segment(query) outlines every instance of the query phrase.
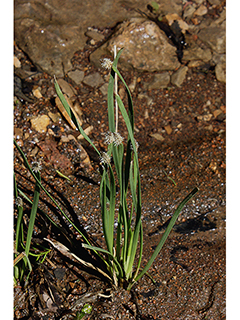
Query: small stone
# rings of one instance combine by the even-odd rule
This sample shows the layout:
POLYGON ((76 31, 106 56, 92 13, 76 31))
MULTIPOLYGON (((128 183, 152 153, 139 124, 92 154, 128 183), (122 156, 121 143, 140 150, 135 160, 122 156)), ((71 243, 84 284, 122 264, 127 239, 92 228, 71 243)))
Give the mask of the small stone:
POLYGON ((68 72, 68 74, 69 78, 73 80, 76 84, 80 84, 82 81, 84 77, 84 72, 80 70, 76 69, 76 70, 68 72))
POLYGON ((108 83, 104 83, 106 84, 103 84, 100 88, 101 93, 105 96, 107 95, 108 91, 108 83))
POLYGON ((21 63, 19 59, 15 56, 14 57, 14 67, 16 68, 20 68, 21 67, 21 63))
POLYGON ((159 141, 164 141, 164 137, 160 134, 158 133, 154 133, 149 135, 159 141))
POLYGON ((23 130, 20 128, 14 128, 14 138, 17 140, 21 139, 23 136, 23 130))
POLYGON ((32 90, 34 96, 39 99, 43 97, 39 89, 40 88, 37 88, 32 90))
POLYGON ((88 30, 85 34, 85 35, 94 40, 98 42, 99 41, 105 40, 104 39, 104 35, 103 35, 97 31, 95 30, 88 30))
POLYGON ((197 116, 197 120, 200 121, 210 121, 212 117, 212 114, 208 113, 210 114, 202 115, 197 116))
POLYGON ((47 131, 47 127, 50 123, 50 120, 48 116, 46 115, 40 115, 30 120, 31 122, 32 128, 37 131, 41 133, 45 132, 47 131))
POLYGON ((221 0, 208 0, 208 2, 212 5, 216 6, 221 4, 221 0))
POLYGON ((63 93, 64 93, 70 98, 77 94, 77 92, 69 83, 64 80, 60 78, 61 79, 57 79, 57 81, 63 93))
POLYGON ((215 74, 218 81, 226 83, 226 64, 223 62, 221 62, 217 64, 215 68, 215 74))
POLYGON ((218 115, 222 113, 223 112, 219 109, 215 110, 214 109, 213 115, 216 119, 218 115))
POLYGON ((180 67, 174 74, 172 74, 171 78, 171 82, 172 84, 178 86, 176 87, 180 87, 184 80, 185 80, 188 69, 188 67, 186 66, 182 66, 184 67, 180 67))
POLYGON ((173 131, 170 125, 165 126, 164 128, 166 131, 169 136, 172 132, 173 131))
POLYGON ((85 77, 83 81, 83 83, 93 88, 96 87, 97 87, 104 83, 104 81, 100 74, 97 72, 92 74, 91 74, 85 77))
POLYGON ((162 88, 166 88, 169 84, 170 80, 170 76, 168 72, 162 72, 164 73, 155 74, 153 79, 150 83, 147 88, 149 90, 162 88))
POLYGON ((57 113, 48 112, 48 115, 54 123, 60 123, 62 121, 62 117, 61 117, 60 113, 57 112, 57 113))
POLYGON ((208 11, 206 6, 202 5, 200 5, 200 6, 194 13, 194 15, 198 16, 202 16, 206 14, 207 14, 208 11))

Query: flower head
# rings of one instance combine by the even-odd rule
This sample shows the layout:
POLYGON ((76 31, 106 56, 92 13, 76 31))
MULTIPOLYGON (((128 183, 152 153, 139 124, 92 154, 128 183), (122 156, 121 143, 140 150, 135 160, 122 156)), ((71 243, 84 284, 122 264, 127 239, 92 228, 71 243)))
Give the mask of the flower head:
POLYGON ((114 142, 114 137, 113 132, 109 131, 106 133, 105 134, 105 143, 109 145, 114 142))
MULTIPOLYGON (((138 151, 139 145, 139 143, 134 139, 136 150, 137 151, 138 151)), ((130 147, 133 152, 133 148, 132 143, 131 143, 130 147)))
POLYGON ((123 143, 123 138, 118 132, 114 132, 113 134, 114 136, 114 141, 113 142, 114 146, 118 146, 123 143))
POLYGON ((100 159, 100 163, 103 165, 105 164, 110 165, 111 160, 111 156, 109 156, 106 152, 102 152, 100 159))
POLYGON ((15 202, 18 207, 22 207, 23 206, 23 202, 22 198, 18 196, 15 202))
POLYGON ((40 163, 41 162, 35 161, 32 163, 32 168, 33 172, 37 173, 38 172, 42 169, 42 167, 40 163))
POLYGON ((113 63, 109 58, 105 58, 100 60, 101 62, 101 66, 105 69, 110 70, 112 67, 112 63, 113 63))
POLYGON ((122 136, 117 132, 112 132, 108 131, 105 135, 105 143, 109 145, 109 144, 113 143, 115 147, 116 146, 120 146, 118 145, 122 144, 123 140, 122 136))

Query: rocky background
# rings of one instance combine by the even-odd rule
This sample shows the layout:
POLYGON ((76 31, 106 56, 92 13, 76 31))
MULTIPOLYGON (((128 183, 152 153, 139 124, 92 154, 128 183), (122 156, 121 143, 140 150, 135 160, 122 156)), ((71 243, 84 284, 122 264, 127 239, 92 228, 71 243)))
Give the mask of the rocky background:
MULTIPOLYGON (((109 71, 102 68, 100 59, 113 57, 112 51, 114 44, 119 49, 123 47, 119 68, 132 93, 135 113, 135 137, 139 144, 139 161, 141 174, 144 240, 143 265, 148 260, 163 233, 170 217, 179 203, 193 187, 198 186, 200 191, 183 210, 169 238, 149 271, 156 281, 155 285, 145 276, 136 286, 138 305, 121 291, 114 293, 112 299, 100 299, 95 293, 104 288, 109 289, 107 284, 85 274, 80 266, 66 260, 56 251, 52 250, 44 263, 39 265, 35 264, 26 289, 15 285, 14 315, 16 319, 74 319, 73 306, 80 297, 92 297, 93 314, 87 319, 153 319, 200 320, 207 319, 222 320, 226 318, 225 291, 225 140, 226 105, 225 82, 226 2, 221 0, 159 0, 159 15, 170 27, 177 20, 186 41, 181 59, 173 42, 151 17, 147 0, 85 0, 61 0, 37 1, 15 0, 14 84, 14 136, 26 155, 30 164, 40 160, 42 168, 42 180, 69 216, 74 218, 101 246, 101 215, 99 205, 99 159, 82 137, 64 112, 55 92, 53 81, 55 75, 61 88, 76 114, 83 128, 100 151, 105 150, 104 135, 108 130, 107 107, 107 91, 109 71), (68 178, 59 177, 57 170, 68 178)), ((81 246, 79 237, 72 228, 61 219, 51 203, 42 195, 40 206, 54 221, 63 225, 77 248, 81 246)), ((14 161, 17 183, 31 197, 32 183, 19 156, 15 151, 14 161)), ((37 215, 34 239, 45 245, 44 236, 58 239, 58 235, 41 216, 37 215)), ((119 131, 125 139, 127 135, 121 115, 119 121, 119 131)), ((119 94, 125 104, 127 99, 124 88, 119 83, 119 94)), ((28 223, 27 206, 25 202, 24 218, 28 223)))
POLYGON ((178 86, 184 81, 188 68, 203 66, 215 69, 216 78, 220 81, 225 82, 226 40, 226 11, 224 5, 225 1, 219 0, 195 0, 191 1, 183 0, 164 0, 159 2, 159 11, 161 16, 165 18, 170 26, 176 19, 185 35, 187 46, 184 51, 182 67, 176 56, 176 49, 171 43, 164 32, 153 22, 141 16, 137 10, 147 12, 148 0, 104 0, 97 2, 93 0, 84 1, 80 0, 62 1, 56 0, 42 1, 15 0, 15 40, 17 44, 28 56, 39 69, 47 73, 58 77, 63 76, 70 72, 69 76, 80 82, 81 76, 80 72, 71 73, 73 66, 71 62, 75 52, 83 49, 88 41, 95 49, 89 59, 99 67, 99 59, 112 51, 114 43, 119 48, 125 48, 121 61, 121 65, 128 69, 133 68, 140 71, 157 72, 154 86, 167 86, 169 81, 178 86), (103 29, 110 31, 105 35, 101 33, 103 29))

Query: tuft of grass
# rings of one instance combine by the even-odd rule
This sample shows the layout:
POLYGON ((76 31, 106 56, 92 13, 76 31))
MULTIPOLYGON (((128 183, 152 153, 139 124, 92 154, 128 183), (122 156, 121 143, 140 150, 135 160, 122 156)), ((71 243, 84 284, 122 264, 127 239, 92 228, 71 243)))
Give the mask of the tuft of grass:
POLYGON ((121 286, 129 290, 131 289, 133 284, 141 278, 148 271, 164 244, 182 209, 186 204, 197 192, 199 188, 194 188, 183 200, 179 205, 173 215, 160 241, 148 262, 140 273, 141 262, 143 251, 143 233, 141 217, 141 188, 140 173, 138 159, 138 145, 134 137, 134 112, 133 103, 130 91, 117 67, 118 61, 123 49, 121 49, 117 54, 112 64, 109 60, 103 62, 103 65, 110 69, 111 67, 108 89, 108 113, 109 131, 106 135, 107 150, 101 154, 83 130, 63 95, 59 86, 55 78, 55 88, 58 96, 64 107, 79 131, 95 150, 99 156, 102 172, 100 187, 100 197, 103 232, 106 245, 106 249, 94 246, 87 242, 82 246, 88 249, 92 250, 99 255, 106 265, 111 279, 114 286, 121 286), (128 134, 126 146, 123 145, 123 140, 118 131, 118 109, 124 120, 128 134), (121 80, 126 89, 128 100, 128 109, 126 109, 117 91, 117 77, 121 80), (116 192, 118 186, 120 196, 120 200, 116 204, 116 192), (135 257, 139 246, 139 258, 135 257), (131 203, 127 200, 131 198, 131 203))
MULTIPOLYGON (((32 269, 30 256, 44 260, 50 249, 46 249, 38 254, 33 252, 35 248, 32 244, 33 232, 37 211, 44 214, 38 207, 40 192, 44 192, 53 202, 65 218, 82 237, 83 247, 94 252, 104 263, 107 269, 107 273, 96 265, 85 261, 70 251, 67 247, 55 240, 46 239, 55 248, 67 256, 75 259, 87 267, 93 269, 101 274, 116 287, 123 287, 128 290, 142 277, 146 274, 162 248, 181 211, 186 204, 197 192, 199 188, 194 188, 181 202, 174 213, 165 231, 154 252, 145 266, 141 266, 143 251, 143 240, 141 192, 141 186, 138 156, 138 144, 134 136, 134 112, 133 103, 130 91, 116 65, 122 52, 122 48, 115 56, 113 63, 108 59, 104 59, 102 65, 110 70, 110 75, 108 89, 108 120, 109 130, 105 136, 106 148, 105 152, 100 152, 82 128, 79 123, 61 91, 55 78, 55 87, 57 94, 65 109, 79 131, 99 155, 99 162, 102 168, 101 173, 100 194, 101 212, 103 231, 106 247, 105 249, 92 244, 87 236, 81 232, 41 183, 40 166, 36 163, 32 169, 22 151, 14 139, 14 145, 22 158, 25 166, 35 180, 35 186, 33 200, 29 199, 18 186, 14 176, 15 195, 17 210, 17 219, 15 231, 15 243, 14 272, 15 280, 22 280, 28 270, 28 277, 32 269), (23 215, 24 209, 20 197, 32 205, 27 232, 24 233, 23 215), (126 89, 128 100, 128 108, 126 109, 117 91, 117 81, 118 77, 126 89), (125 145, 124 140, 118 132, 118 113, 122 115, 128 134, 125 145), (120 200, 116 202, 116 193, 119 189, 120 200), (137 258, 137 249, 139 253, 137 258)), ((62 232, 62 228, 55 223, 46 213, 45 216, 62 232)), ((67 178, 62 173, 57 172, 60 176, 67 178)), ((84 317, 83 312, 79 317, 84 317)), ((173 179, 167 177, 174 183, 173 179)))

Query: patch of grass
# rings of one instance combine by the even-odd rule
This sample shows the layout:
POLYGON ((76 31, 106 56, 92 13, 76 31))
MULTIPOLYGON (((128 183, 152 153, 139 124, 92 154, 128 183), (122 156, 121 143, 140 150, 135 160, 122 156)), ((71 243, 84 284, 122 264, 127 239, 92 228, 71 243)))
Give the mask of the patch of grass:
POLYGON ((85 133, 75 117, 73 112, 64 97, 56 80, 55 81, 55 86, 57 94, 66 110, 79 131, 95 150, 99 156, 101 167, 102 165, 102 175, 100 187, 100 196, 103 232, 107 250, 87 243, 83 244, 83 247, 92 250, 99 255, 106 265, 111 279, 114 286, 121 286, 130 291, 133 284, 141 278, 148 270, 163 246, 182 209, 185 205, 196 193, 198 189, 194 188, 179 205, 173 215, 171 220, 153 254, 144 268, 140 271, 141 262, 143 251, 143 233, 141 217, 141 187, 139 166, 138 159, 138 145, 134 137, 134 114, 133 103, 130 91, 120 72, 117 68, 117 64, 122 50, 120 50, 112 63, 107 59, 103 60, 103 65, 111 69, 108 90, 108 110, 109 132, 106 133, 107 150, 101 154, 90 139, 85 133), (125 86, 128 98, 128 111, 125 107, 116 89, 117 76, 125 86), (118 131, 118 109, 124 120, 128 134, 126 146, 123 145, 123 140, 118 131), (118 186, 120 196, 120 200, 116 204, 116 192, 118 186), (139 257, 137 260, 136 256, 138 245, 139 247, 139 257), (131 203, 127 202, 130 197, 131 203))
MULTIPOLYGON (((154 252, 145 266, 141 266, 143 251, 143 232, 141 216, 141 186, 138 156, 138 144, 134 136, 134 111, 132 97, 129 89, 117 67, 118 61, 122 51, 120 50, 112 63, 109 59, 104 59, 103 66, 107 67, 110 71, 108 90, 108 114, 109 130, 106 134, 106 152, 100 152, 81 127, 61 91, 55 78, 55 87, 57 94, 65 109, 80 132, 98 154, 101 167, 100 199, 103 233, 106 245, 106 249, 93 245, 88 238, 70 219, 41 183, 40 167, 36 164, 34 168, 30 166, 22 150, 14 140, 14 143, 24 162, 25 167, 29 170, 36 183, 32 202, 18 187, 15 178, 15 199, 17 199, 17 221, 15 231, 15 258, 14 263, 15 279, 22 280, 25 273, 30 272, 32 268, 29 256, 34 256, 38 259, 45 256, 50 251, 46 249, 39 253, 31 252, 33 230, 38 207, 40 191, 44 192, 53 202, 65 218, 82 237, 84 248, 92 251, 103 261, 107 269, 107 273, 96 265, 85 261, 70 251, 67 247, 55 240, 46 239, 59 251, 69 257, 74 258, 84 265, 97 271, 107 278, 116 287, 123 287, 128 290, 147 272, 162 248, 181 211, 188 201, 197 193, 198 189, 194 188, 179 205, 173 215, 161 239, 154 252), (25 240, 24 234, 23 215, 23 202, 19 197, 31 204, 31 212, 27 229, 27 235, 25 240), (117 91, 117 77, 121 80, 126 89, 128 100, 128 108, 126 109, 117 91), (123 137, 118 133, 118 115, 119 111, 124 120, 128 134, 125 146, 123 137), (116 202, 116 193, 117 189, 121 198, 116 202), (137 248, 139 252, 137 259, 137 248)), ((46 214, 44 215, 61 231, 63 230, 46 214)), ((174 183, 173 179, 167 177, 174 183)))

